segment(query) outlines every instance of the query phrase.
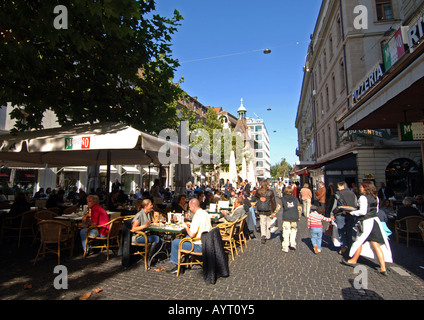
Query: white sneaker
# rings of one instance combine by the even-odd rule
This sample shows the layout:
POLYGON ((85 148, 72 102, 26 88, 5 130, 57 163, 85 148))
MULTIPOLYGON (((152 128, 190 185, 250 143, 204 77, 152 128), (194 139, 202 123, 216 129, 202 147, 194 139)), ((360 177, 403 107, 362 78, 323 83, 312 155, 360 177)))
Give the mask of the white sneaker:
POLYGON ((284 252, 289 252, 289 248, 287 247, 283 247, 282 250, 284 252))

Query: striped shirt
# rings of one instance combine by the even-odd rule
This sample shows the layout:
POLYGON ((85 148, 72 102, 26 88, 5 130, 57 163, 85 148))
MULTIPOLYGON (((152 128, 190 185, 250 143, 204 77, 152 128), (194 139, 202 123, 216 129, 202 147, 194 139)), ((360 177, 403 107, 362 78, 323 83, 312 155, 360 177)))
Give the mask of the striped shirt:
POLYGON ((328 218, 324 216, 316 211, 311 211, 308 217, 308 228, 321 228, 323 227, 322 222, 322 220, 327 221, 331 221, 332 219, 333 218, 328 218))

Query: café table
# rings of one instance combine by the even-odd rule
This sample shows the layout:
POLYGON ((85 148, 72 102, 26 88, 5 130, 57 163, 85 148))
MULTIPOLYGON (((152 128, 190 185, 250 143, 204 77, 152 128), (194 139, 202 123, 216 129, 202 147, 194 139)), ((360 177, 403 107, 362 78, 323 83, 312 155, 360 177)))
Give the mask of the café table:
POLYGON ((53 217, 53 220, 57 220, 62 221, 66 223, 69 223, 74 231, 81 228, 82 224, 82 220, 83 216, 84 216, 82 212, 77 212, 70 214, 66 214, 59 216, 57 216, 53 217))
POLYGON ((183 236, 183 232, 185 228, 183 224, 177 224, 151 223, 151 225, 147 228, 145 230, 163 235, 162 236, 161 246, 151 258, 148 264, 150 266, 152 259, 157 255, 164 249, 165 252, 168 258, 171 252, 166 248, 166 244, 170 244, 175 238, 179 236, 183 236))
POLYGON ((223 216, 222 212, 208 212, 208 214, 210 218, 212 223, 216 223, 219 222, 219 218, 220 220, 223 216))

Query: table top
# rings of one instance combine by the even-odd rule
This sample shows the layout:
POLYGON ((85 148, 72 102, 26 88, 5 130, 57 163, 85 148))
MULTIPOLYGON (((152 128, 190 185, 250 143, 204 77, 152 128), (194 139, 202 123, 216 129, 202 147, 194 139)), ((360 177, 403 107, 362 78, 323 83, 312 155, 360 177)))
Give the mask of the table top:
POLYGON ((160 232, 179 233, 183 231, 185 226, 173 224, 169 225, 170 224, 155 223, 151 223, 150 227, 146 228, 146 230, 160 232))
POLYGON ((83 215, 75 214, 66 214, 68 215, 57 216, 53 217, 54 220, 58 220, 75 221, 82 221, 83 215))

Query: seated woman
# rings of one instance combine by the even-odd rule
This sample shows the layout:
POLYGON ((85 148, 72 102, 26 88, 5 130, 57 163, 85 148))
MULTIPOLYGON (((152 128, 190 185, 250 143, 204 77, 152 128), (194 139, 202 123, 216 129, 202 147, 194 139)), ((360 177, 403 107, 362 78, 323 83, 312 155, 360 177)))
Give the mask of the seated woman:
POLYGON ((186 201, 186 195, 182 194, 180 194, 177 199, 177 202, 173 203, 171 208, 171 212, 173 212, 174 211, 179 213, 180 212, 184 213, 188 211, 188 207, 186 201))
MULTIPOLYGON (((30 203, 28 202, 26 197, 24 193, 20 192, 21 193, 18 193, 13 204, 11 205, 10 210, 6 215, 6 217, 14 217, 18 216, 23 213, 30 210, 30 203)), ((15 227, 19 227, 21 222, 19 219, 15 219, 11 221, 12 226, 15 227)))
MULTIPOLYGON (((136 207, 138 212, 135 216, 132 221, 132 227, 131 232, 143 231, 151 225, 150 215, 157 216, 160 214, 153 211, 153 204, 150 199, 144 199, 144 200, 136 202, 136 207)), ((158 235, 148 235, 148 242, 153 244, 152 245, 149 252, 148 260, 159 248, 162 240, 158 235)), ((141 243, 145 243, 145 239, 143 236, 135 237, 134 235, 133 242, 141 243)))
POLYGON ((387 199, 386 199, 382 201, 382 205, 381 205, 380 209, 383 210, 386 215, 389 214, 389 215, 393 214, 394 210, 393 205, 391 201, 387 199))

